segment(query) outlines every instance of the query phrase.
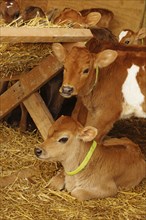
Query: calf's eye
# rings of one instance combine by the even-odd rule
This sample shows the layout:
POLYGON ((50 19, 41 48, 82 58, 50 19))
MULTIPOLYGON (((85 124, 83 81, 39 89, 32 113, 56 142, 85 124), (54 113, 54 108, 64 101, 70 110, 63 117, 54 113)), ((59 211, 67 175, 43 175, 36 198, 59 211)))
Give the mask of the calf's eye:
POLYGON ((68 141, 68 137, 63 137, 59 139, 58 142, 62 143, 66 143, 68 141))
POLYGON ((83 73, 86 74, 89 72, 89 68, 87 68, 83 70, 83 73))
POLYGON ((126 39, 125 44, 129 44, 130 42, 131 41, 127 40, 126 39))

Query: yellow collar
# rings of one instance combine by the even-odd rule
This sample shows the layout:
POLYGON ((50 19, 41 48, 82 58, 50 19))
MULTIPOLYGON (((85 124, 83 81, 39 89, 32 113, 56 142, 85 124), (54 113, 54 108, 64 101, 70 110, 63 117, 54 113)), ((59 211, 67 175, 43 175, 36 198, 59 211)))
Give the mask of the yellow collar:
POLYGON ((94 140, 90 148, 90 149, 87 154, 83 161, 82 162, 77 168, 78 169, 72 170, 74 171, 68 172, 66 170, 66 174, 70 176, 72 176, 79 173, 81 171, 85 168, 89 161, 97 145, 97 142, 95 141, 94 140))

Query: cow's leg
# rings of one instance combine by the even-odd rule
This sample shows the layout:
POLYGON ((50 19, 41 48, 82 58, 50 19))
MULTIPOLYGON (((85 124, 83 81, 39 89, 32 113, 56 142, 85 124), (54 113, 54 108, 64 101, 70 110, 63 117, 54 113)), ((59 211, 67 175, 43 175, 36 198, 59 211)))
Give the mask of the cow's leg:
POLYGON ((65 185, 65 181, 64 170, 63 170, 58 173, 58 174, 51 178, 51 180, 49 182, 49 187, 52 189, 56 190, 60 190, 64 189, 65 185))
POLYGON ((27 127, 27 118, 28 114, 27 110, 24 105, 23 103, 20 104, 21 112, 21 118, 19 123, 20 131, 23 131, 21 132, 26 131, 27 127))
POLYGON ((116 184, 115 185, 114 181, 111 181, 106 184, 108 185, 98 186, 93 188, 89 186, 89 188, 87 189, 81 188, 77 188, 72 191, 71 194, 73 196, 79 200, 82 201, 91 199, 100 198, 110 197, 116 195, 118 190, 116 184))
POLYGON ((113 108, 113 112, 110 112, 110 114, 107 114, 107 111, 101 110, 99 113, 98 111, 94 113, 90 114, 92 113, 89 112, 87 117, 86 124, 87 125, 95 126, 98 130, 98 133, 96 138, 100 141, 112 128, 114 123, 120 118, 120 111, 115 112, 113 108))
POLYGON ((77 101, 75 107, 72 113, 72 117, 76 120, 77 120, 83 125, 85 125, 86 121, 87 114, 87 110, 85 106, 83 104, 80 98, 78 96, 77 101))
POLYGON ((72 114, 72 119, 73 117, 76 121, 78 119, 78 115, 82 104, 81 99, 78 97, 74 108, 72 114))
POLYGON ((59 93, 54 95, 54 99, 52 99, 51 105, 49 107, 50 112, 51 112, 54 119, 56 120, 57 119, 62 107, 64 100, 64 99, 59 93))
POLYGON ((0 82, 0 95, 4 93, 7 89, 8 85, 9 82, 7 81, 4 81, 0 82))

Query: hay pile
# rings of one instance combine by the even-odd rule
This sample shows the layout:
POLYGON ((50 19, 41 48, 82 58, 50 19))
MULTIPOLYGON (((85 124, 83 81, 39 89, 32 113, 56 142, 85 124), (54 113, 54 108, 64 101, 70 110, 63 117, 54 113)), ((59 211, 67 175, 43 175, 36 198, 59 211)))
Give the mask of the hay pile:
POLYGON ((8 77, 11 79, 11 77, 17 75, 22 74, 29 71, 33 68, 38 65, 41 60, 51 54, 51 48, 49 43, 30 43, 10 44, 12 45, 4 43, 0 45, 0 76, 1 78, 8 77))
MULTIPOLYGON (((2 122, 0 126, 1 156, 1 177, 5 177, 13 173, 14 179, 9 185, 1 188, 1 220, 73 220, 126 220, 142 220, 146 219, 146 180, 145 180, 133 190, 127 191, 119 191, 118 195, 114 198, 99 199, 82 202, 79 202, 68 193, 64 191, 60 192, 51 190, 48 186, 49 180, 57 171, 60 167, 58 163, 43 162, 36 159, 33 152, 34 147, 39 143, 43 141, 37 132, 27 132, 24 134, 20 133, 19 130, 14 130, 2 122), (26 172, 24 176, 18 174, 25 168, 30 171, 29 176, 26 172)), ((143 147, 143 151, 146 156, 146 140, 143 133, 146 131, 146 120, 141 121, 137 120, 128 120, 128 122, 123 122, 123 121, 116 125, 111 133, 112 136, 116 135, 122 136, 128 132, 126 136, 130 137, 129 130, 132 134, 131 139, 135 137, 135 142, 137 142, 143 147), (136 123, 140 125, 135 127, 136 123)), ((2 179, 0 179, 0 183, 2 186, 2 179)))
MULTIPOLYGON (((10 77, 10 80, 12 76, 22 74, 26 72, 27 72, 33 68, 38 65, 41 60, 51 54, 52 50, 51 49, 51 44, 49 43, 22 43, 16 44, 2 43, 0 45, 0 78, 10 77)), ((50 22, 47 17, 43 18, 39 17, 36 16, 33 20, 32 18, 29 22, 24 23, 21 19, 18 21, 19 18, 11 22, 11 23, 7 25, 2 21, 4 20, 0 19, 0 27, 7 27, 11 26, 18 27, 22 26, 30 28, 30 32, 31 31, 31 27, 40 28, 40 32, 42 27, 43 28, 48 28, 55 27, 59 28, 64 27, 68 28, 70 26, 62 26, 56 25, 50 22)))

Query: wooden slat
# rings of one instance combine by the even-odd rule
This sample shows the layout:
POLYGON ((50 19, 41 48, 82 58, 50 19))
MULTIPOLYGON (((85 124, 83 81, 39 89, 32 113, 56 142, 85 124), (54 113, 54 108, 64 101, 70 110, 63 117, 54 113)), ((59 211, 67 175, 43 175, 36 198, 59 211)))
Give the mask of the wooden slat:
POLYGON ((32 28, 24 27, 18 27, 20 28, 14 27, 1 27, 0 40, 0 41, 5 42, 13 42, 17 43, 24 42, 72 42, 85 41, 89 40, 92 36, 92 34, 90 30, 88 29, 83 29, 63 28, 36 28, 30 27, 32 28))
POLYGON ((40 63, 41 64, 30 71, 30 72, 22 76, 18 82, 17 82, 5 92, 0 96, 0 118, 2 118, 17 106, 21 102, 31 94, 35 91, 37 90, 51 78, 62 68, 62 64, 60 64, 58 60, 53 56, 50 56, 46 58, 40 63))
POLYGON ((48 132, 49 129, 52 124, 53 120, 52 116, 45 104, 40 95, 38 95, 40 94, 36 92, 23 101, 23 103, 31 116, 38 129, 42 136, 44 140, 47 138, 48 132))

